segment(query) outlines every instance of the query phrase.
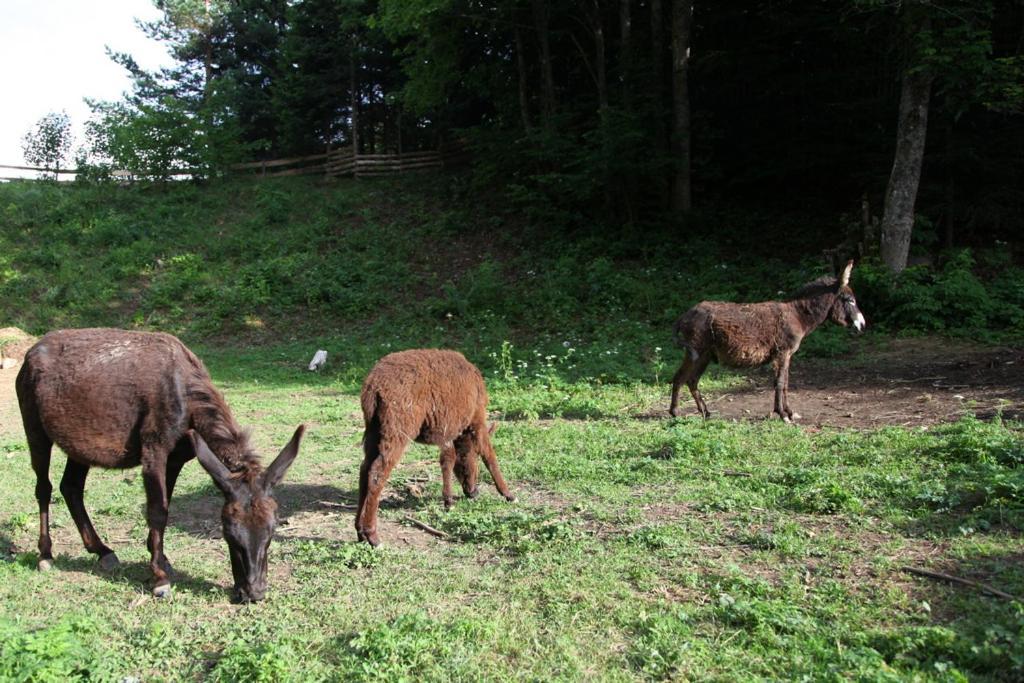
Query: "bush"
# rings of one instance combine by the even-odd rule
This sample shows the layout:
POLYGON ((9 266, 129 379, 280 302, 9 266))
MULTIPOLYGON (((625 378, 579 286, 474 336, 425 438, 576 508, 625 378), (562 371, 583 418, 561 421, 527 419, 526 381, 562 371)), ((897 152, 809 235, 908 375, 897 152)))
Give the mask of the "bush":
POLYGON ((338 680, 369 681, 447 680, 451 679, 474 680, 476 654, 490 634, 489 628, 480 622, 461 619, 451 623, 441 623, 428 616, 425 612, 418 611, 406 614, 356 634, 341 644, 338 680))
POLYGON ((679 611, 674 613, 647 615, 634 625, 632 644, 627 656, 629 663, 646 678, 652 680, 663 680, 671 678, 678 673, 689 657, 694 656, 691 651, 692 631, 688 616, 685 612, 679 611))
POLYGON ((52 626, 28 632, 9 622, 0 621, 0 681, 30 681, 38 683, 113 679, 109 668, 101 655, 102 649, 93 646, 97 627, 91 620, 84 618, 65 618, 52 626))
POLYGON ((944 331, 967 333, 987 328, 1004 329, 1017 333, 1024 332, 1024 269, 1012 267, 1006 259, 999 273, 991 282, 986 282, 976 273, 975 260, 972 251, 965 249, 951 253, 941 268, 935 271, 922 266, 908 268, 895 277, 881 264, 869 261, 855 269, 853 285, 861 304, 872 324, 891 330, 944 331))
POLYGON ((304 675, 299 676, 300 661, 294 650, 286 643, 266 643, 254 645, 244 642, 236 642, 228 647, 209 675, 209 680, 219 683, 274 683, 290 681, 307 680, 304 675))

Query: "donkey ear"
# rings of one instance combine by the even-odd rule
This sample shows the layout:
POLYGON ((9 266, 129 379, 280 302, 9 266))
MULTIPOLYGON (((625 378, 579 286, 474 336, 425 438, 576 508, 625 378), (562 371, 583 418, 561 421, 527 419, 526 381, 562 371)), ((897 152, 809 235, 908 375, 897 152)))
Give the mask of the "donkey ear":
POLYGON ((223 464, 209 448, 204 439, 194 430, 189 430, 187 433, 192 445, 194 453, 202 466, 209 473, 215 484, 226 496, 234 496, 238 487, 236 479, 232 478, 230 470, 223 464))
POLYGON ((845 287, 849 284, 850 278, 854 264, 854 260, 850 259, 847 263, 844 268, 839 278, 839 284, 840 288, 845 287))
POLYGON ((300 443, 305 431, 305 425, 299 425, 290 441, 280 452, 276 458, 266 470, 263 476, 263 488, 265 493, 269 493, 283 478, 285 474, 294 461, 299 451, 300 443))

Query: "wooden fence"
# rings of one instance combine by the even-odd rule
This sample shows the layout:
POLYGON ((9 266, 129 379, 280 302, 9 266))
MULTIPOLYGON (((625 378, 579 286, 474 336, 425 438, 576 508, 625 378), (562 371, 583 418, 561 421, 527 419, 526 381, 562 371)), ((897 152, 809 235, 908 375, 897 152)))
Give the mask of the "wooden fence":
MULTIPOLYGON (((351 146, 334 149, 323 153, 290 158, 249 162, 230 166, 229 171, 245 173, 254 173, 262 177, 275 177, 316 174, 321 174, 330 178, 348 176, 359 178, 383 176, 449 168, 462 165, 467 161, 467 153, 462 145, 448 145, 440 150, 385 154, 354 154, 351 146)), ((52 170, 37 167, 0 165, 0 169, 9 169, 52 173, 52 170)), ((130 174, 124 171, 113 171, 115 178, 125 180, 130 179, 130 174)), ((179 169, 170 174, 176 176, 185 176, 194 173, 187 169, 179 169)), ((76 174, 78 169, 60 169, 59 174, 76 174)), ((0 178, 0 180, 23 180, 27 178, 0 178)))
POLYGON ((358 178, 399 174, 418 171, 442 169, 461 160, 453 153, 446 154, 440 151, 422 151, 397 154, 354 154, 351 146, 331 150, 323 154, 261 162, 255 162, 232 167, 236 170, 256 170, 262 175, 277 176, 322 173, 328 177, 354 176, 358 178))

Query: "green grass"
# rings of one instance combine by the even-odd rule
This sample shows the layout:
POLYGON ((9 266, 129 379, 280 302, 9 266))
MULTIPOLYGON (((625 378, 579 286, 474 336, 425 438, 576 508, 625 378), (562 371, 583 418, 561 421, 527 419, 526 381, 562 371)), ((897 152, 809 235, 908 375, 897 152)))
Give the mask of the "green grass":
MULTIPOLYGON (((434 449, 413 445, 389 483, 394 495, 382 511, 385 546, 375 550, 354 543, 351 514, 333 505, 353 496, 361 453, 357 389, 345 364, 316 376, 285 360, 289 347, 259 349, 262 365, 245 354, 207 348, 203 354, 242 422, 256 424, 255 441, 269 456, 301 419, 311 426, 301 454, 279 494, 285 521, 273 546, 270 598, 252 607, 229 605, 230 572, 223 542, 216 538, 218 497, 206 475, 193 462, 184 471, 172 509, 167 548, 179 574, 172 599, 161 602, 148 597, 142 486, 137 471, 92 473, 86 497, 98 527, 120 554, 125 568, 104 576, 82 549, 63 501, 55 500, 56 570, 36 573, 34 480, 22 445, 12 441, 0 463, 0 537, 17 550, 0 564, 0 672, 16 680, 110 679, 319 680, 698 679, 1012 680, 1024 675, 1024 612, 1022 606, 901 574, 904 563, 982 578, 1013 594, 1024 594, 1020 464, 1024 443, 1015 426, 972 420, 924 430, 888 428, 873 432, 807 431, 777 422, 731 423, 692 419, 633 419, 637 403, 659 399, 660 385, 596 386, 591 391, 595 417, 503 420, 495 440, 503 468, 520 501, 508 505, 487 484, 481 497, 444 512, 434 449), (450 534, 450 541, 435 540, 406 523, 409 514, 450 534), (423 490, 417 497, 405 487, 414 480, 423 490)), ((497 403, 518 414, 544 414, 548 399, 542 381, 494 380, 497 403)))
MULTIPOLYGON (((143 488, 138 470, 92 472, 85 500, 99 531, 122 559, 122 568, 107 576, 85 552, 58 491, 52 509, 55 571, 37 573, 35 482, 14 413, 0 427, 0 680, 788 680, 1020 680, 1024 675, 1024 606, 901 573, 908 564, 980 580, 1024 596, 1024 438, 1019 424, 972 419, 926 429, 814 430, 767 421, 735 422, 665 417, 668 381, 679 359, 670 339, 671 319, 699 298, 763 300, 821 273, 817 263, 789 264, 761 248, 726 259, 711 242, 656 233, 572 234, 521 225, 490 207, 470 209, 442 183, 321 183, 298 181, 127 188, 59 188, 44 184, 0 186, 0 327, 16 325, 36 334, 63 325, 112 325, 179 332, 204 360, 265 458, 272 457, 302 421, 310 426, 299 457, 278 493, 283 520, 272 548, 269 599, 252 607, 230 605, 231 574, 219 521, 220 496, 196 462, 184 468, 173 503, 165 548, 178 573, 171 600, 150 598, 143 488), (518 501, 508 505, 484 480, 480 497, 443 511, 436 449, 413 445, 391 478, 381 519, 384 547, 356 545, 351 511, 361 454, 360 383, 380 355, 413 345, 458 347, 484 371, 498 423, 494 446, 518 501), (317 347, 331 350, 325 372, 309 373, 304 367, 317 347), (443 542, 412 526, 409 515, 449 534, 443 542)), ((841 363, 883 338, 869 336, 854 346, 840 329, 825 328, 808 338, 800 353, 841 363)), ((942 327, 923 276, 913 275, 907 299, 886 304, 908 316, 925 306, 935 329, 942 327)), ((741 385, 744 375, 712 366, 701 385, 710 394, 741 385)), ((983 296, 961 267, 943 275, 950 289, 983 296)), ((1017 272, 999 296, 1019 298, 1017 272)), ((50 478, 59 482, 62 458, 55 457, 50 478)), ((870 318, 873 298, 859 296, 870 318)))

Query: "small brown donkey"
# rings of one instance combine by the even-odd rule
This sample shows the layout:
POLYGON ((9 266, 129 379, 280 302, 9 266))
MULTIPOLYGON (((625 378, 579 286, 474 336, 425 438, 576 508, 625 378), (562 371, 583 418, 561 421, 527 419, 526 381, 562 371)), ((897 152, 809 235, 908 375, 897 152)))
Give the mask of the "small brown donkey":
POLYGON ((55 442, 68 456, 60 487, 87 550, 99 556, 99 564, 106 570, 117 566, 118 558, 102 541, 93 527, 82 500, 89 467, 126 468, 141 465, 147 501, 148 541, 156 597, 170 594, 170 565, 162 550, 169 503, 182 465, 196 456, 225 497, 221 521, 231 560, 236 602, 258 601, 265 595, 268 550, 277 520, 272 488, 280 482, 297 455, 305 426, 301 426, 270 466, 264 469, 200 360, 176 338, 167 334, 104 329, 51 331, 29 350, 15 382, 33 467, 37 477, 36 494, 40 512, 39 569, 48 570, 53 562, 48 519, 52 488, 48 475, 52 446, 55 442))
POLYGON ((509 502, 515 500, 502 476, 490 438, 494 425, 488 429, 486 407, 488 398, 481 372, 457 351, 425 349, 396 352, 383 357, 367 376, 360 394, 365 426, 363 444, 365 457, 360 470, 359 497, 355 526, 359 540, 378 546, 377 517, 380 496, 387 479, 411 441, 440 446, 444 504, 448 508, 452 503, 452 474, 457 477, 466 496, 473 498, 478 494, 478 460, 481 456, 498 490, 509 502))
POLYGON ((710 362, 715 361, 729 367, 756 367, 772 361, 775 372, 775 401, 773 411, 787 422, 800 417, 791 410, 788 403, 788 387, 790 360, 799 347, 803 338, 828 319, 844 326, 852 325, 859 333, 867 325, 848 284, 854 263, 851 259, 838 277, 822 277, 802 287, 792 299, 782 302, 774 301, 750 304, 739 304, 723 302, 701 302, 685 313, 676 323, 674 329, 676 341, 685 353, 683 362, 673 379, 669 414, 677 417, 680 386, 687 385, 703 418, 709 417, 709 412, 698 388, 700 378, 710 362))

